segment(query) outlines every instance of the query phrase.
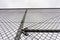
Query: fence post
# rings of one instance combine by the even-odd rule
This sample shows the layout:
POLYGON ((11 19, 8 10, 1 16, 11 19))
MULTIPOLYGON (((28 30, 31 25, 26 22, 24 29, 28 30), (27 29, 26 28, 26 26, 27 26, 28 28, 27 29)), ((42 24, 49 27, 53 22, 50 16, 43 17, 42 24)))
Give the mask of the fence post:
POLYGON ((24 25, 25 20, 27 12, 27 8, 26 10, 22 20, 17 32, 15 37, 14 40, 19 40, 21 37, 22 32, 23 33, 22 29, 24 25))

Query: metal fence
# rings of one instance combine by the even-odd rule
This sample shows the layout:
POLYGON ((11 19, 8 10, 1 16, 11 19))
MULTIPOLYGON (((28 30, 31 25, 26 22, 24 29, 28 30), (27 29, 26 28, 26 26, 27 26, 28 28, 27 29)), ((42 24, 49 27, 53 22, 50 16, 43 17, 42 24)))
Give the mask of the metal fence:
MULTIPOLYGON (((3 11, 1 12, 1 16, 0 16, 0 40, 60 40, 60 25, 59 24, 60 24, 60 15, 59 16, 60 12, 59 12, 59 9, 54 9, 54 10, 52 9, 53 10, 46 13, 55 13, 57 15, 50 17, 47 14, 48 18, 45 20, 44 21, 40 21, 40 22, 27 22, 25 21, 26 20, 26 18, 29 13, 28 13, 29 9, 27 9, 21 12, 20 14, 19 10, 13 10, 11 11, 11 10, 4 10, 4 12, 3 11), (56 13, 55 11, 57 11, 56 13), (5 15, 4 13, 6 13, 5 15), (8 13, 10 13, 9 15, 8 13), (56 10, 54 11, 54 10, 56 10), (18 12, 17 11, 18 11, 18 12), (53 12, 52 12, 53 11, 53 12), (23 12, 23 13, 22 13, 23 12), (18 15, 17 15, 18 14, 18 15)), ((32 12, 32 14, 34 13, 32 12)), ((50 9, 47 9, 50 10, 50 9)), ((35 9, 35 10, 37 10, 35 9)), ((1 11, 1 10, 0 11, 1 11)), ((41 11, 41 10, 40 10, 41 11)), ((45 14, 44 14, 45 15, 45 14)), ((32 18, 33 18, 33 17, 32 18)))

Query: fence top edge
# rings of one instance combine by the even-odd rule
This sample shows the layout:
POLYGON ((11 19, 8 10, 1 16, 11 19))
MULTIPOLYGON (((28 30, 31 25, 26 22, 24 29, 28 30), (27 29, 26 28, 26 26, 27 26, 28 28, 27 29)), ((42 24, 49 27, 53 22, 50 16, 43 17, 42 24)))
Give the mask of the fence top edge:
POLYGON ((33 10, 38 9, 60 9, 60 8, 0 8, 0 10, 20 10, 31 9, 33 10))

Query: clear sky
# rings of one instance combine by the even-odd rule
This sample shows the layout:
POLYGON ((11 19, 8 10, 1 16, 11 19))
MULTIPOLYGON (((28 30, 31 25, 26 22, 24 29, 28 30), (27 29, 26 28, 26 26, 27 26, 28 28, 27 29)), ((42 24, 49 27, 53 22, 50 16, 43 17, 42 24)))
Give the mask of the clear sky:
POLYGON ((0 8, 60 8, 60 0, 0 0, 0 8))

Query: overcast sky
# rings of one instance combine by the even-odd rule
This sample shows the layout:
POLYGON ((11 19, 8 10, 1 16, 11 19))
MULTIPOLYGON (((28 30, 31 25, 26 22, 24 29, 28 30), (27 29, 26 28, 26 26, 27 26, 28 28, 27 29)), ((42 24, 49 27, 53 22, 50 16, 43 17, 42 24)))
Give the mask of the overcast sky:
POLYGON ((51 7, 56 8, 60 8, 60 0, 0 0, 0 8, 51 8, 49 7, 53 8, 51 7))

